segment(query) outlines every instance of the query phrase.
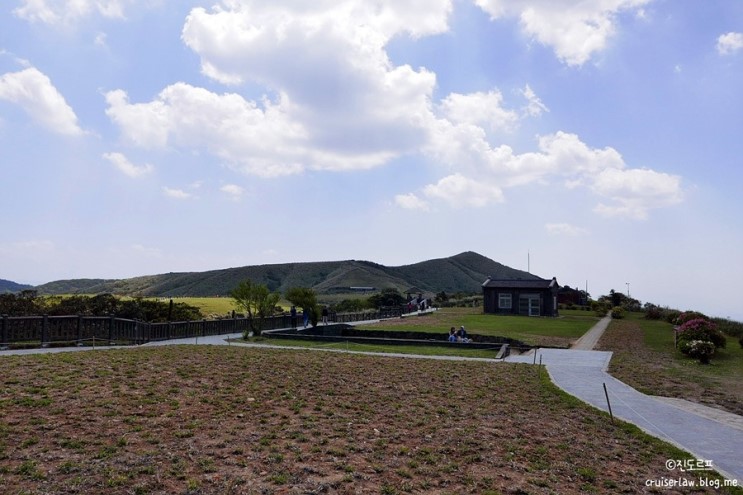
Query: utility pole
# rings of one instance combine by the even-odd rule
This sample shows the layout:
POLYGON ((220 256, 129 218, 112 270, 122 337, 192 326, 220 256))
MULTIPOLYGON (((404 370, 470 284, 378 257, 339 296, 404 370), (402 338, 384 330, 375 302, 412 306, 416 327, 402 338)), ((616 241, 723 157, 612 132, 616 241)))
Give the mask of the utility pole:
POLYGON ((626 282, 627 288, 627 296, 629 300, 630 297, 630 292, 629 288, 630 284, 629 282, 626 282))

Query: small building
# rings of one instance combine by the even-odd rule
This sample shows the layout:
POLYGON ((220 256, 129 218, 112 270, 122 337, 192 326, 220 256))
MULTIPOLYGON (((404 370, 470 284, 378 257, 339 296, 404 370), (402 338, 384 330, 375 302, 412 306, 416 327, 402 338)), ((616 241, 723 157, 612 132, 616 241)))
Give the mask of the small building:
POLYGON ((557 297, 559 285, 554 277, 550 280, 542 279, 534 279, 494 280, 489 277, 482 285, 483 293, 483 304, 485 313, 509 315, 542 316, 558 316, 558 306, 557 297))

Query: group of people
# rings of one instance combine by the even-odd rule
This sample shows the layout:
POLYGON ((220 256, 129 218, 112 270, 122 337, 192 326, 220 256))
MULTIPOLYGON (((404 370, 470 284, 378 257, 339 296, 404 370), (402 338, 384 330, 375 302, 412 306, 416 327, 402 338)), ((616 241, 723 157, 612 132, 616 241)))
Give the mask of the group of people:
MULTIPOLYGON (((291 324, 292 328, 297 328, 297 310, 296 306, 292 305, 290 309, 291 324)), ((302 308, 302 315, 303 325, 306 329, 310 321, 310 311, 306 308, 302 308)), ((327 306, 323 306, 321 313, 322 323, 326 325, 328 324, 329 310, 327 306)))
POLYGON ((467 343, 472 341, 468 336, 464 326, 460 326, 459 330, 456 330, 455 327, 451 327, 449 333, 448 341, 451 342, 467 343))

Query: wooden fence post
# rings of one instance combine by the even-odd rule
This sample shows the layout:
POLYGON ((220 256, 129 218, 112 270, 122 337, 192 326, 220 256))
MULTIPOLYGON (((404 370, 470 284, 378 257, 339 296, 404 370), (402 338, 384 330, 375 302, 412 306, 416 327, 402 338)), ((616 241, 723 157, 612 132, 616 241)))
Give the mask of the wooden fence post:
POLYGON ((78 347, 83 346, 83 341, 82 330, 83 326, 82 323, 83 319, 82 315, 79 314, 77 320, 77 345, 78 347))
POLYGON ((109 330, 108 335, 109 345, 113 345, 114 344, 113 337, 114 319, 115 321, 114 315, 110 315, 109 320, 109 330))
POLYGON ((44 348, 48 347, 48 315, 44 314, 42 318, 41 342, 41 347, 44 348))

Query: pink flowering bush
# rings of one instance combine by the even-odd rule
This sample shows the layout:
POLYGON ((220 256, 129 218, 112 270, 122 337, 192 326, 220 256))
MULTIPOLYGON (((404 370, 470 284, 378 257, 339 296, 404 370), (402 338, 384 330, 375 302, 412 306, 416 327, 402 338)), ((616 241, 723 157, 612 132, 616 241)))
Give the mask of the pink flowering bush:
POLYGON ((678 328, 677 341, 680 350, 686 354, 684 350, 686 346, 683 344, 695 341, 702 341, 711 342, 715 348, 725 348, 726 344, 726 338, 717 328, 716 324, 706 319, 698 318, 686 322, 678 328))
POLYGON ((677 325, 682 325, 688 322, 694 320, 699 319, 710 320, 707 316, 702 313, 694 311, 686 311, 679 314, 676 318, 674 323, 677 325))

